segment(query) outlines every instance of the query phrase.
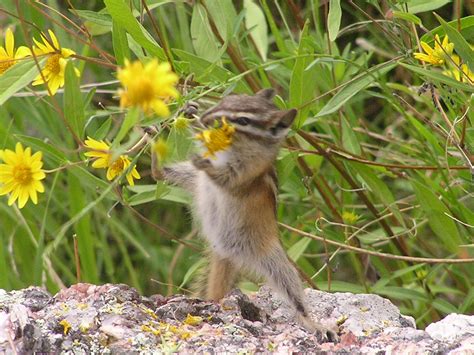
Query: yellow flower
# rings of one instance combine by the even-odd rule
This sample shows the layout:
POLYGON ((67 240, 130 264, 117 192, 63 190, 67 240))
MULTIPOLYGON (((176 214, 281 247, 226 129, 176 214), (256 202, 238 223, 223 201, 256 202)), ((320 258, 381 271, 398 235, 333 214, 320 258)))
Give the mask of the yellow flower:
POLYGON ((169 147, 167 143, 164 139, 160 138, 153 144, 153 145, 152 149, 160 161, 164 161, 168 155, 169 153, 169 147))
POLYGON ((154 111, 158 116, 169 116, 169 110, 166 102, 171 98, 177 98, 179 94, 174 87, 178 81, 178 76, 172 72, 169 63, 163 63, 159 64, 157 60, 153 59, 144 65, 139 60, 131 63, 127 60, 125 63, 125 67, 118 70, 117 77, 121 83, 124 89, 119 91, 120 103, 120 107, 130 107, 134 106, 139 107, 148 114, 154 111))
POLYGON ((205 130, 195 136, 195 138, 203 142, 208 151, 203 155, 206 157, 215 157, 215 152, 227 149, 232 143, 232 137, 235 131, 234 126, 228 124, 226 119, 223 116, 221 127, 216 127, 211 129, 205 130))
MULTIPOLYGON (((69 58, 76 53, 73 50, 65 48, 61 48, 56 36, 50 29, 48 32, 52 43, 50 43, 42 33, 41 36, 43 43, 33 39, 37 47, 33 48, 35 55, 48 55, 46 63, 42 71, 42 75, 38 75, 32 85, 38 85, 46 83, 53 96, 59 88, 64 86, 65 78, 65 70, 68 59, 69 58)), ((78 77, 80 73, 79 70, 75 68, 76 74, 78 77)))
MULTIPOLYGON (((122 172, 127 170, 131 164, 130 160, 127 155, 122 155, 112 161, 113 156, 110 151, 110 146, 102 140, 100 142, 89 137, 85 142, 85 146, 91 151, 85 153, 86 157, 98 158, 93 162, 92 167, 97 168, 108 168, 106 176, 109 181, 110 181, 121 174, 122 172)), ((135 166, 126 174, 126 178, 130 186, 134 186, 134 179, 139 179, 141 178, 135 166)))
POLYGON ((453 52, 454 44, 449 42, 448 36, 445 36, 442 43, 438 35, 435 35, 435 39, 434 48, 432 48, 425 42, 421 40, 421 45, 423 49, 426 54, 418 52, 414 53, 414 57, 419 60, 435 65, 443 65, 447 56, 451 56, 453 52))
POLYGON ((461 82, 466 82, 472 84, 474 83, 474 74, 469 68, 466 64, 460 64, 460 59, 457 55, 453 55, 451 58, 455 65, 453 63, 449 63, 449 68, 442 73, 453 78, 461 82))
POLYGON ((351 225, 356 223, 359 218, 359 216, 353 212, 344 211, 342 215, 342 218, 345 223, 351 225))
POLYGON ((14 43, 14 37, 12 32, 10 28, 6 30, 5 37, 5 47, 0 47, 0 75, 4 73, 8 69, 15 64, 17 59, 20 59, 25 57, 31 55, 31 50, 24 46, 20 46, 15 52, 14 43))
POLYGON ((186 131, 189 126, 190 120, 182 115, 180 115, 175 119, 173 123, 173 127, 179 132, 183 132, 186 131))
POLYGON ((30 197, 34 204, 38 203, 37 192, 44 193, 44 187, 41 181, 46 177, 45 173, 42 169, 43 164, 41 151, 31 155, 31 148, 23 149, 23 146, 18 142, 15 147, 15 151, 8 150, 0 150, 0 159, 6 163, 0 165, 0 195, 5 195, 10 193, 8 205, 12 205, 18 198, 18 207, 23 208, 30 197))

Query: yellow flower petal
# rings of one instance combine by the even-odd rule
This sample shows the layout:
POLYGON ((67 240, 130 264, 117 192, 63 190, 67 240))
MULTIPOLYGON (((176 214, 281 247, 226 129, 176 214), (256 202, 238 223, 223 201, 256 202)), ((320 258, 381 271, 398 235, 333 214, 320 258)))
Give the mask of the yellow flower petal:
POLYGON ((0 196, 2 196, 7 194, 11 192, 14 188, 15 184, 14 182, 10 182, 10 183, 0 186, 0 196))
POLYGON ((41 181, 35 181, 34 183, 34 187, 38 192, 43 193, 45 191, 44 186, 41 181))
POLYGON ((95 168, 107 168, 109 164, 108 163, 107 159, 100 158, 93 162, 92 167, 95 168))
POLYGON ((425 52, 429 55, 433 55, 432 54, 434 50, 425 42, 421 41, 421 46, 425 52))
POLYGON ((8 55, 8 56, 13 58, 14 56, 14 37, 12 32, 10 28, 8 28, 6 32, 5 41, 5 48, 8 55))
POLYGON ((17 200, 20 193, 20 189, 12 189, 12 192, 9 198, 8 202, 8 206, 14 205, 12 204, 17 200))
POLYGON ((59 43, 56 36, 55 35, 53 31, 49 29, 48 32, 49 34, 55 49, 59 49, 60 47, 59 43))
POLYGON ((36 190, 34 189, 30 189, 29 191, 29 195, 32 201, 35 205, 38 203, 38 199, 36 190))
POLYGON ((23 58, 28 56, 32 56, 31 51, 28 47, 23 46, 19 46, 21 47, 18 47, 15 54, 15 58, 23 58))
POLYGON ((26 205, 26 201, 27 203, 29 197, 29 193, 27 189, 26 188, 21 190, 20 191, 18 201, 18 206, 20 209, 24 207, 26 205))

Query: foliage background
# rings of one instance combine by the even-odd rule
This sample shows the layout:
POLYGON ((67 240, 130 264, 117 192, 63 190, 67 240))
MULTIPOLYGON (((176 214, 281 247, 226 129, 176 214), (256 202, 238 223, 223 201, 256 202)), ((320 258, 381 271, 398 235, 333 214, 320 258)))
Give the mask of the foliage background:
MULTIPOLYGON (((280 187, 279 221, 300 230, 368 250, 430 258, 473 258, 474 221, 471 167, 474 147, 472 100, 473 83, 457 81, 414 59, 411 53, 419 51, 419 37, 433 45, 431 29, 442 35, 446 32, 432 11, 461 31, 461 39, 451 37, 456 51, 474 39, 473 3, 461 0, 405 1, 373 1, 221 0, 179 1, 141 0, 67 1, 5 1, 0 6, 0 28, 13 27, 17 45, 28 43, 42 31, 53 29, 63 46, 77 51, 76 66, 80 68, 82 100, 65 99, 61 92, 49 98, 42 87, 25 86, 14 95, 5 92, 16 83, 0 78, 0 148, 12 149, 17 141, 44 153, 45 169, 65 168, 48 174, 45 191, 36 207, 30 203, 23 209, 7 206, 7 197, 0 198, 0 288, 14 289, 43 284, 52 292, 78 281, 74 242, 80 259, 80 281, 96 283, 128 283, 146 294, 182 292, 189 288, 202 261, 202 242, 197 238, 188 209, 189 197, 178 189, 150 179, 150 155, 148 146, 134 156, 142 177, 133 188, 107 182, 103 174, 84 163, 83 149, 76 144, 65 124, 73 106, 81 140, 88 136, 113 141, 126 116, 117 108, 115 66, 128 58, 169 60, 180 77, 181 98, 170 106, 175 113, 189 100, 199 101, 204 109, 229 92, 248 93, 267 86, 278 89, 278 106, 299 108, 299 117, 278 160, 280 187), (427 81, 433 85, 423 95, 418 90, 427 81)), ((304 273, 322 290, 376 293, 390 298, 422 326, 450 312, 474 313, 474 264, 407 262, 350 252, 311 239, 282 227, 282 242, 304 273)), ((151 116, 130 129, 126 140, 116 149, 127 149, 143 135, 143 128, 154 123, 170 148, 169 162, 185 159, 192 147, 192 134, 174 127, 174 116, 164 120, 151 116)), ((466 62, 474 57, 468 46, 461 58, 466 62)), ((240 286, 251 291, 256 285, 246 280, 240 286)), ((66 80, 66 91, 75 87, 66 80)))

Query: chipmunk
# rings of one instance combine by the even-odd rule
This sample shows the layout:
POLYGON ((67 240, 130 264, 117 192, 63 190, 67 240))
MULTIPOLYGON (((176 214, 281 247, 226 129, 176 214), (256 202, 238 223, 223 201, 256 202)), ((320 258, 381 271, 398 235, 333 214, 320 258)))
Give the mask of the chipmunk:
POLYGON ((156 167, 151 167, 156 176, 161 174, 167 181, 188 190, 193 196, 195 217, 200 225, 202 234, 208 241, 211 251, 210 268, 207 279, 206 299, 218 300, 224 297, 234 286, 240 269, 244 269, 264 277, 275 290, 282 294, 286 301, 295 308, 299 323, 313 331, 320 331, 324 337, 333 340, 337 339, 336 333, 313 321, 309 317, 304 299, 303 286, 297 271, 288 258, 280 242, 276 216, 277 198, 277 178, 274 164, 281 144, 285 138, 297 114, 297 109, 280 110, 271 102, 276 92, 272 89, 263 89, 254 96, 244 95, 231 95, 226 97, 218 104, 205 112, 200 118, 200 123, 207 127, 214 126, 215 121, 220 122, 224 116, 235 128, 232 145, 227 149, 216 153, 216 157, 208 159, 200 155, 193 156, 190 161, 181 162, 164 168, 158 172, 156 167))

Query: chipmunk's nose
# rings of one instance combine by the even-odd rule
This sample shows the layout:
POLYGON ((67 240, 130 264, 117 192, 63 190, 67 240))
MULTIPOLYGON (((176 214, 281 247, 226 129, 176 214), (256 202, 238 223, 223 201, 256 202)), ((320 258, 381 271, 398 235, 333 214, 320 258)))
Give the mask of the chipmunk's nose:
POLYGON ((207 127, 214 126, 214 125, 216 121, 220 122, 221 119, 222 118, 212 114, 204 114, 200 119, 201 124, 207 127))

